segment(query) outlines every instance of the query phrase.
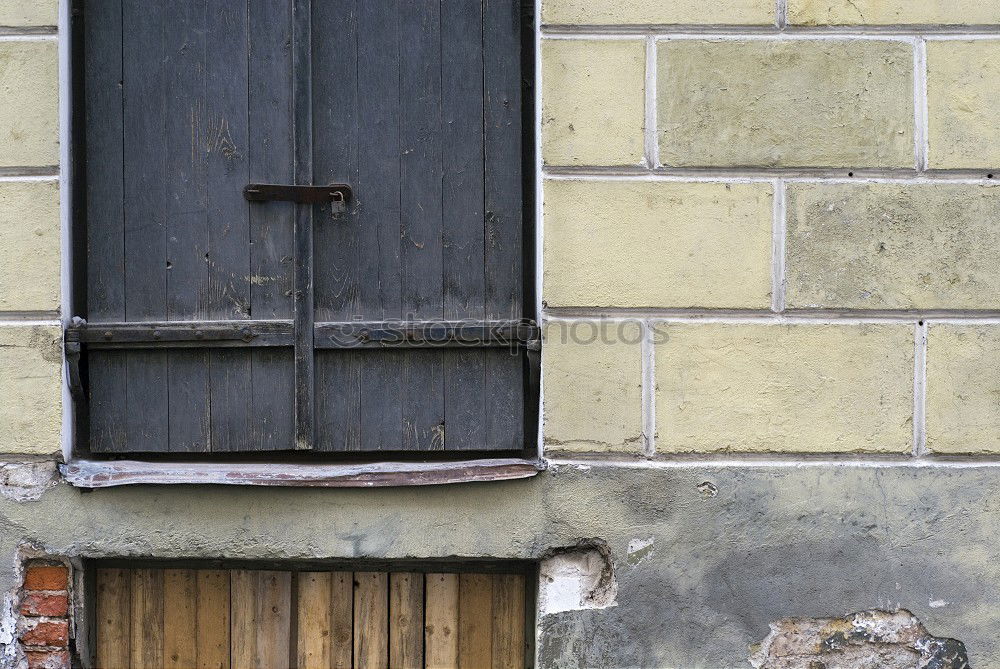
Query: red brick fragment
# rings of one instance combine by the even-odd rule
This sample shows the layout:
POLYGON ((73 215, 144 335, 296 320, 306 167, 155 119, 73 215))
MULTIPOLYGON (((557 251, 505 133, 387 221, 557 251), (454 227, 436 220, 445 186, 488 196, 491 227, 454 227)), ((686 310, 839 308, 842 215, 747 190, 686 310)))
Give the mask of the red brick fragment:
POLYGON ((39 623, 33 628, 25 631, 21 636, 22 643, 27 646, 41 646, 64 647, 68 647, 68 623, 65 621, 44 621, 39 623))
POLYGON ((59 617, 66 616, 68 612, 68 595, 64 593, 27 592, 21 602, 20 611, 22 615, 31 616, 38 616, 59 617))
POLYGON ((27 651, 28 669, 71 669, 70 655, 68 651, 27 651))
POLYGON ((27 569, 24 580, 24 590, 54 590, 59 591, 68 589, 68 569, 63 566, 34 566, 27 569))

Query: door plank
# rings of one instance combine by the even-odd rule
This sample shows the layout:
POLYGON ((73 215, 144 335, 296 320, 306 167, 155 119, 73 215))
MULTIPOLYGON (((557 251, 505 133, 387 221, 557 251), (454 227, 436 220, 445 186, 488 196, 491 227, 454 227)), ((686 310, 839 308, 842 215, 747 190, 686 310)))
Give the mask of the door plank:
POLYGON ((163 571, 163 641, 164 645, 163 656, 164 666, 168 669, 190 669, 197 664, 197 578, 194 570, 182 569, 168 569, 163 571))
POLYGON ((354 669, 389 669, 388 649, 388 581, 387 574, 383 572, 356 572, 354 576, 355 591, 354 596, 354 669))
POLYGON ((332 574, 328 572, 303 572, 298 575, 297 620, 297 645, 298 669, 329 669, 332 662, 332 574))
POLYGON ((130 572, 125 569, 97 569, 96 574, 96 585, 97 635, 96 652, 97 666, 101 669, 128 669, 131 665, 130 635, 131 603, 130 572))
POLYGON ((86 56, 85 89, 87 118, 101 121, 86 124, 87 270, 87 310, 85 316, 92 322, 125 320, 124 221, 124 176, 123 87, 119 84, 123 79, 123 17, 121 0, 107 0, 87 7, 87 19, 84 23, 86 56))
POLYGON ((257 583, 257 649, 258 669, 286 669, 290 666, 291 620, 291 573, 278 571, 262 571, 257 573, 258 578, 257 583))
POLYGON ((393 669, 422 669, 424 653, 423 644, 424 575, 420 573, 396 572, 389 574, 390 586, 389 617, 389 661, 393 669))
POLYGON ((525 669, 525 583, 524 576, 519 574, 498 574, 493 577, 493 610, 492 669, 525 669))
POLYGON ((131 666, 137 669, 144 669, 164 666, 164 619, 163 610, 164 592, 163 571, 158 569, 149 569, 143 568, 131 570, 131 615, 130 626, 131 666))
POLYGON ((197 669, 228 669, 230 665, 230 608, 231 604, 230 585, 230 572, 225 570, 197 570, 197 669))
POLYGON ((232 570, 231 575, 231 669, 254 669, 258 666, 256 641, 258 625, 256 600, 257 580, 256 572, 245 570, 232 570))
POLYGON ((462 573, 459 578, 459 669, 480 669, 491 666, 492 660, 493 592, 493 576, 488 574, 462 573))
POLYGON ((431 573, 426 575, 425 646, 426 669, 458 669, 459 641, 459 575, 452 573, 431 573))
POLYGON ((354 577, 352 572, 333 572, 331 576, 331 635, 332 639, 331 660, 330 669, 352 669, 353 661, 354 601, 354 577))

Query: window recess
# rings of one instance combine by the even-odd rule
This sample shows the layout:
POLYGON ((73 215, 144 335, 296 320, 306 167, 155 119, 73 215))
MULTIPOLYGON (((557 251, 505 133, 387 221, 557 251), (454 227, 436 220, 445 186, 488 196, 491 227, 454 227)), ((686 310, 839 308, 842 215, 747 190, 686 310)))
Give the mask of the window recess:
POLYGON ((131 454, 236 454, 303 451, 317 453, 535 453, 539 332, 534 323, 532 201, 532 17, 520 0, 447 1, 443 0, 186 0, 174 3, 104 0, 77 3, 75 292, 76 318, 66 334, 68 359, 79 418, 77 456, 115 457, 131 454))

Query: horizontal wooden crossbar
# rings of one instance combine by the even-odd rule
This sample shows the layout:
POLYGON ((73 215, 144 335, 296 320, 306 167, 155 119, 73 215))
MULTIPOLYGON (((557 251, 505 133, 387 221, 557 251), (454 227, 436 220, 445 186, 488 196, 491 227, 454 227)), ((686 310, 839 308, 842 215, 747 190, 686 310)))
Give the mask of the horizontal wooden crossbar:
MULTIPOLYGON (((452 322, 443 321, 422 321, 418 322, 317 322, 314 326, 314 349, 400 348, 525 347, 537 351, 541 330, 533 323, 517 321, 452 322)), ((197 347, 292 347, 294 343, 294 323, 289 320, 256 321, 170 322, 75 324, 67 329, 66 342, 102 349, 131 349, 197 347)))

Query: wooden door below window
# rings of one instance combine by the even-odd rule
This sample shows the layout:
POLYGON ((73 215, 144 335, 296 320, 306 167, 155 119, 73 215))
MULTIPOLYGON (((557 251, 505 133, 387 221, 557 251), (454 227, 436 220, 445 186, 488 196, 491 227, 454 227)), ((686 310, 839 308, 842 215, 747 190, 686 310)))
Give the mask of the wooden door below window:
POLYGON ((522 669, 528 665, 525 578, 523 574, 459 573, 172 569, 134 567, 96 569, 96 667, 103 669, 522 669))

